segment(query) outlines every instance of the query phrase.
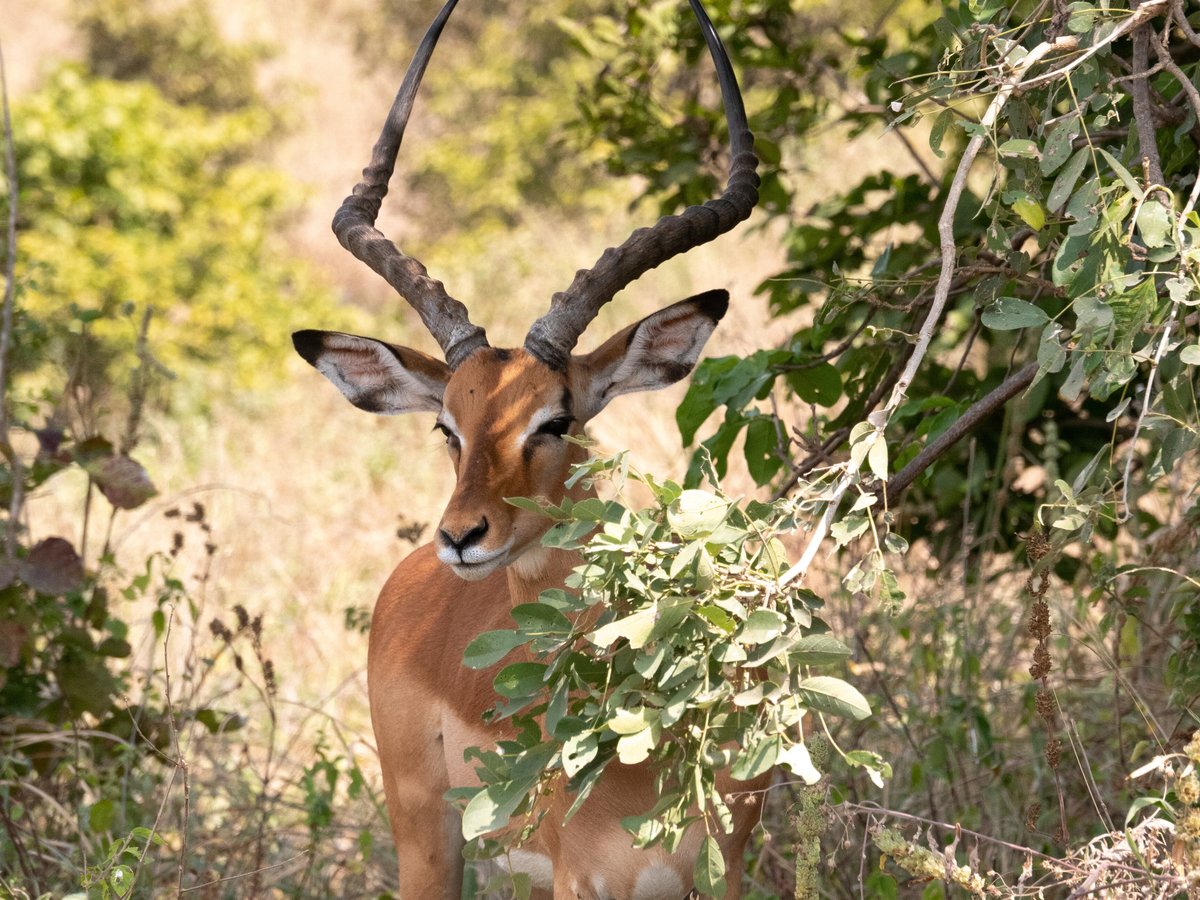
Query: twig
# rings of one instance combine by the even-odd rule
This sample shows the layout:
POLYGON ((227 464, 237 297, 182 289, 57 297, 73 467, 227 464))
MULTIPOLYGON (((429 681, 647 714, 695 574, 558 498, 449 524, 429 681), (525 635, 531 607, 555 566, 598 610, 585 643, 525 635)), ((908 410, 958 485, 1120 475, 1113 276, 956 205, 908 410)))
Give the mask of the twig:
POLYGON ((190 892, 252 876, 257 876, 264 872, 285 866, 311 853, 312 849, 306 849, 281 862, 260 867, 252 871, 224 877, 181 889, 180 894, 190 892))
POLYGON ((1200 36, 1192 28, 1186 17, 1183 6, 1183 0, 1172 0, 1172 12, 1176 21, 1187 40, 1195 46, 1200 47, 1200 36))
MULTIPOLYGON (((1092 45, 1084 52, 1063 66, 1049 71, 1022 83, 1022 91, 1055 80, 1069 73, 1106 47, 1162 11, 1169 0, 1149 0, 1144 3, 1102 40, 1092 45)), ((1073 37, 1059 38, 1059 42, 1069 42, 1071 46, 1064 45, 1055 49, 1072 49, 1078 44, 1073 37)))
POLYGON ((1020 845, 1014 844, 992 836, 966 828, 956 823, 952 824, 884 808, 873 804, 862 804, 844 801, 837 809, 845 810, 855 815, 877 816, 907 821, 967 835, 978 840, 999 846, 1012 851, 1033 856, 1050 863, 1060 863, 1057 858, 1020 845))
POLYGON ((1154 383, 1160 363, 1169 346, 1169 339, 1176 315, 1177 303, 1173 303, 1157 349, 1151 362, 1141 409, 1136 422, 1134 432, 1128 443, 1128 450, 1123 473, 1120 503, 1123 511, 1117 516, 1117 523, 1124 523, 1132 517, 1129 504, 1129 492, 1133 463, 1136 456, 1136 445, 1143 426, 1144 420, 1152 404, 1154 383))

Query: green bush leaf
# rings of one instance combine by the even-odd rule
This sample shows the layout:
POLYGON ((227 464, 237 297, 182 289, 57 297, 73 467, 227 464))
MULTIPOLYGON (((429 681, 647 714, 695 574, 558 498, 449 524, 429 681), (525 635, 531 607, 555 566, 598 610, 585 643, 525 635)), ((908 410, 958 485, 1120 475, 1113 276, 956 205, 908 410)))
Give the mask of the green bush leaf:
POLYGON ((984 325, 997 331, 1014 330, 1044 325, 1050 318, 1043 310, 1031 303, 1014 297, 1001 297, 984 309, 981 319, 984 325))
POLYGON ((804 402, 825 407, 833 406, 841 399, 843 391, 842 377, 837 368, 826 361, 815 366, 807 367, 787 372, 786 381, 792 389, 804 402))
POLYGON ((520 662, 507 666, 499 672, 494 680, 494 689, 501 695, 510 699, 522 699, 533 695, 543 686, 547 665, 533 662, 520 662))
POLYGON ((843 680, 829 676, 814 676, 803 680, 797 687, 796 694, 798 702, 803 706, 814 710, 857 720, 862 720, 871 715, 871 710, 868 702, 858 690, 843 680))
POLYGON ((704 893, 717 898, 723 898, 726 892, 725 863, 718 844, 713 836, 707 835, 702 843, 694 868, 694 881, 697 888, 704 893))
POLYGON ((512 630, 496 630, 482 633, 468 644, 464 652, 463 663, 467 668, 480 669, 489 667, 503 659, 511 650, 527 641, 529 637, 512 630))

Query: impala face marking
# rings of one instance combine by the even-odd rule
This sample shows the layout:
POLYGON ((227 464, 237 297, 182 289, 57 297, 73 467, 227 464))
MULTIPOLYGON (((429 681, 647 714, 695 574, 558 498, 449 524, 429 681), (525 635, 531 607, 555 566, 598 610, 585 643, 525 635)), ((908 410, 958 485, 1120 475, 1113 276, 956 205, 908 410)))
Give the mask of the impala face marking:
MULTIPOLYGON (((756 157, 732 66, 699 0, 688 0, 699 23, 719 80, 730 138, 730 176, 722 196, 636 231, 552 298, 550 310, 531 325, 521 349, 492 349, 482 328, 470 323, 466 308, 374 227, 425 67, 457 0, 447 0, 413 58, 361 181, 335 214, 333 228, 343 246, 377 272, 412 305, 441 348, 446 361, 376 339, 333 332, 296 332, 294 347, 357 407, 379 414, 433 412, 455 472, 455 486, 430 544, 417 549, 398 566, 381 591, 369 631, 368 690, 391 827, 399 859, 400 896, 406 900, 458 900, 462 890, 462 831, 447 828, 446 790, 477 781, 464 750, 506 738, 506 722, 484 726, 481 714, 494 703, 494 670, 473 671, 460 665, 467 645, 481 632, 511 628, 511 608, 536 601, 543 590, 562 587, 579 557, 539 544, 550 520, 505 502, 505 498, 526 497, 551 501, 595 495, 582 486, 564 487, 571 466, 585 459, 583 448, 567 440, 617 396, 668 385, 688 375, 729 302, 726 291, 710 291, 661 309, 617 333, 587 355, 573 352, 579 337, 604 303, 650 268, 729 230, 749 215, 757 200, 756 157)), ((544 825, 510 858, 515 869, 533 874, 533 900, 590 896, 595 900, 678 900, 688 889, 701 838, 692 828, 674 853, 636 850, 618 822, 653 805, 656 795, 654 767, 610 765, 594 785, 590 798, 567 823, 568 792, 547 793, 544 825)), ((743 850, 760 813, 758 801, 735 805, 732 832, 717 837, 730 877, 726 899, 739 900, 743 850)), ((767 776, 736 786, 759 799, 767 776)), ((735 786, 720 772, 715 787, 723 793, 735 786)))
POLYGON ((439 559, 466 580, 478 580, 509 563, 538 542, 550 523, 544 518, 506 503, 505 497, 553 497, 561 492, 573 455, 562 437, 539 430, 562 417, 562 399, 567 393, 564 374, 554 372, 521 349, 504 352, 482 347, 468 358, 446 385, 441 416, 454 424, 460 440, 447 443, 458 482, 438 525, 436 543, 439 559))

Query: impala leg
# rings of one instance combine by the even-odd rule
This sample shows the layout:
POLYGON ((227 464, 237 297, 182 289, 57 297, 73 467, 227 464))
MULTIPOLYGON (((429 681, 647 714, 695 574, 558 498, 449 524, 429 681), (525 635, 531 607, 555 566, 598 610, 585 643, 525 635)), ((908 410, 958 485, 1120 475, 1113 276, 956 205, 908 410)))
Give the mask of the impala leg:
POLYGON ((462 839, 458 813, 445 804, 440 794, 430 794, 426 786, 402 782, 386 790, 389 817, 398 856, 399 876, 399 897, 403 900, 461 900, 463 879, 462 839))

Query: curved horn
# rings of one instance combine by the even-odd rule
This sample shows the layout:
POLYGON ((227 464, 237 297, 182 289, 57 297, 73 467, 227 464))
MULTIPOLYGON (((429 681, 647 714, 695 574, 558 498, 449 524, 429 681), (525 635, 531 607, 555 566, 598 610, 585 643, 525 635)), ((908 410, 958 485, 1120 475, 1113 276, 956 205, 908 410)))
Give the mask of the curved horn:
POLYGON ((426 268, 416 259, 406 256, 374 226, 383 199, 386 195, 402 139, 422 77, 443 28, 458 0, 448 0, 426 33, 407 71, 360 182, 335 213, 332 225, 340 243, 356 257, 382 276, 417 312, 428 330, 439 343, 451 368, 455 368, 474 350, 488 344, 484 330, 470 323, 466 306, 448 295, 442 283, 429 277, 426 268))
POLYGON ((704 36, 718 75, 731 143, 731 167, 726 189, 720 197, 686 209, 681 214, 661 218, 654 226, 636 230, 621 246, 607 249, 591 270, 579 270, 568 290, 553 295, 550 310, 533 324, 525 340, 525 349, 552 368, 564 369, 579 337, 598 312, 619 291, 647 271, 681 253, 716 238, 747 218, 758 201, 757 161, 739 88, 725 49, 699 0, 689 0, 704 36))

